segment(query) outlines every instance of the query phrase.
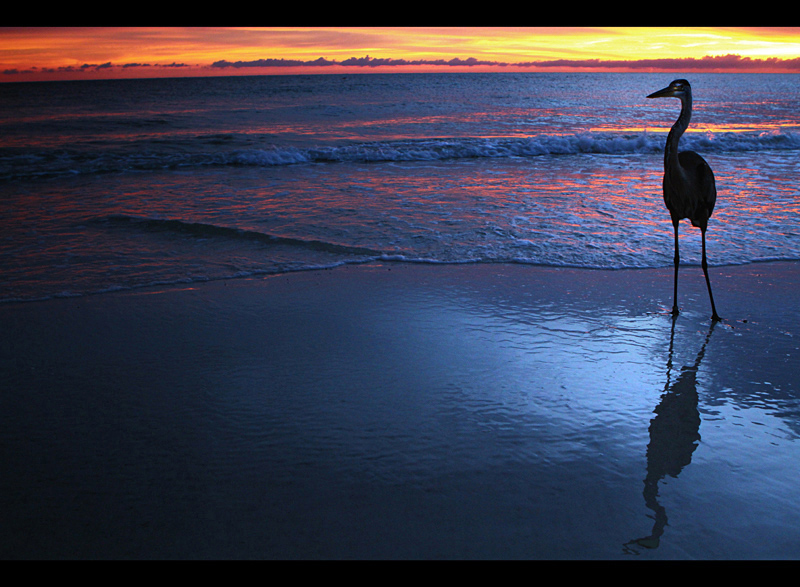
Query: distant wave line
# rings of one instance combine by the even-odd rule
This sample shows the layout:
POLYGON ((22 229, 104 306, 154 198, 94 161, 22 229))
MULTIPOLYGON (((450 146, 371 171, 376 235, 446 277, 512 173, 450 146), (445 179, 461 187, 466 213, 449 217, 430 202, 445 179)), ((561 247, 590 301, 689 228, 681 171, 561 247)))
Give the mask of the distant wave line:
POLYGON ((166 219, 139 217, 121 214, 116 214, 100 219, 96 219, 94 223, 103 223, 119 225, 126 225, 151 231, 179 233, 201 238, 211 238, 215 237, 253 241, 268 245, 287 245, 336 254, 356 255, 373 257, 383 255, 381 251, 360 247, 337 244, 318 240, 276 236, 266 233, 199 222, 191 222, 174 219, 166 219))

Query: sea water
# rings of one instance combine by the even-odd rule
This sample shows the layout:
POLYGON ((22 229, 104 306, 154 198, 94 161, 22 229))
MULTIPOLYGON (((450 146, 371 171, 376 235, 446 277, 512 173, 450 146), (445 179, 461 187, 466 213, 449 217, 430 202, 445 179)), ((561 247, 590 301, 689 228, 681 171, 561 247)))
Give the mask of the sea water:
MULTIPOLYGON (((672 264, 672 227, 662 199, 663 150, 667 132, 681 109, 677 99, 648 100, 644 97, 679 74, 457 74, 443 73, 233 77, 0 84, 0 268, 0 301, 15 301, 331 267, 363 262, 516 263, 597 268, 663 267, 672 264)), ((797 182, 800 146, 800 77, 792 75, 685 74, 693 84, 695 113, 680 148, 700 151, 715 171, 718 195, 708 234, 708 255, 711 266, 800 258, 797 182)), ((686 224, 681 233, 683 263, 700 263, 699 231, 686 224)))

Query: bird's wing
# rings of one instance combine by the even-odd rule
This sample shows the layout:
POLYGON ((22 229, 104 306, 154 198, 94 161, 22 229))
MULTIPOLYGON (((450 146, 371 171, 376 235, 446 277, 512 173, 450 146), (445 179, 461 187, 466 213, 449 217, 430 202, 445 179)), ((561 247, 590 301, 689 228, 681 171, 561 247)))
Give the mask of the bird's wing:
POLYGON ((684 151, 679 153, 679 159, 681 166, 691 180, 700 204, 707 210, 707 217, 710 217, 715 205, 716 197, 716 191, 715 178, 713 172, 707 162, 698 153, 691 151, 684 151))

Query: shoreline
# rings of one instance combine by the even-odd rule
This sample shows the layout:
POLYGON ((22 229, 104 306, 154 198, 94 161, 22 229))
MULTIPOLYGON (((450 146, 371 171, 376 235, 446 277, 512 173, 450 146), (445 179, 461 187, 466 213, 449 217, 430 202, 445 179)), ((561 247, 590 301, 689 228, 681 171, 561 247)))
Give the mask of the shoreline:
MULTIPOLYGON (((545 271, 588 273, 618 273, 637 272, 657 274, 659 279, 667 279, 671 297, 672 266, 658 267, 625 267, 605 268, 555 265, 520 262, 463 262, 459 263, 382 260, 371 260, 360 263, 343 263, 339 265, 290 271, 172 282, 145 284, 133 286, 113 286, 104 290, 74 293, 67 291, 35 298, 14 298, 0 300, 0 307, 51 302, 60 300, 90 298, 120 295, 137 295, 141 293, 167 293, 172 290, 183 291, 221 284, 258 281, 329 272, 368 271, 385 268, 389 271, 418 268, 440 268, 445 272, 453 268, 473 268, 480 273, 492 272, 493 268, 518 268, 522 271, 545 271)), ((779 273, 784 276, 800 271, 800 260, 764 260, 738 264, 708 266, 714 287, 714 275, 760 279, 763 274, 779 273)), ((692 279, 694 273, 699 272, 702 279, 702 270, 699 264, 681 263, 679 279, 682 286, 684 277, 692 279)))

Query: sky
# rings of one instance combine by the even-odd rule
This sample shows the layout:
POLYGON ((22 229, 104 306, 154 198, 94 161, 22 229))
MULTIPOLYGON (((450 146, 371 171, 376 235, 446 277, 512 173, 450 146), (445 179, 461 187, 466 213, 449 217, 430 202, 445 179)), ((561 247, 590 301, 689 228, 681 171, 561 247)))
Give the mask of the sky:
POLYGON ((305 27, 0 27, 0 82, 52 80, 301 73, 460 71, 532 71, 767 72, 800 73, 800 27, 658 27, 551 27, 529 28, 507 27, 305 27))

